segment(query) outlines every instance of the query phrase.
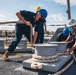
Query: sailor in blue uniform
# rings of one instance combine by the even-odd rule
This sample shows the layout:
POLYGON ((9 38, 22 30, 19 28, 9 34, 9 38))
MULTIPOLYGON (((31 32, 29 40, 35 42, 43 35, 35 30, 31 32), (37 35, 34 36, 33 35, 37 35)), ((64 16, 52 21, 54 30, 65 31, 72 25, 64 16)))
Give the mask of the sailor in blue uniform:
POLYGON ((70 32, 68 28, 64 28, 62 32, 57 35, 57 37, 56 41, 65 41, 67 38, 69 36, 70 32))
MULTIPOLYGON (((41 19, 38 21, 41 21, 40 24, 36 25, 35 30, 36 33, 37 31, 38 35, 38 36, 36 40, 36 43, 43 43, 44 39, 44 32, 46 32, 46 20, 44 19, 45 20, 41 19)), ((36 9, 36 14, 41 8, 39 5, 36 9)))
POLYGON ((64 28, 62 32, 57 35, 57 37, 56 41, 60 42, 63 41, 67 42, 70 41, 67 45, 67 49, 72 47, 75 42, 75 39, 73 38, 74 34, 71 34, 74 32, 72 28, 66 28, 68 27, 64 28))
POLYGON ((76 20, 72 19, 69 19, 67 27, 70 27, 68 28, 72 27, 74 32, 74 36, 71 36, 74 38, 75 42, 73 46, 67 51, 66 50, 66 54, 70 54, 70 52, 74 51, 74 55, 76 56, 76 20))
MULTIPOLYGON (((16 32, 14 40, 13 40, 7 50, 3 55, 3 59, 6 61, 9 60, 8 55, 8 53, 12 53, 13 52, 20 41, 22 37, 23 33, 25 35, 29 42, 31 41, 30 38, 30 27, 31 23, 34 28, 34 25, 37 25, 41 23, 42 21, 43 20, 47 17, 47 11, 45 9, 41 9, 36 13, 30 11, 22 10, 16 13, 16 14, 19 19, 20 20, 24 23, 22 24, 17 24, 16 27, 16 32), (40 20, 41 18, 42 20, 40 20)), ((36 40, 38 36, 38 33, 35 33, 33 41, 33 44, 32 45, 36 43, 36 40)))
MULTIPOLYGON (((40 24, 38 24, 35 28, 35 32, 39 33, 38 34, 38 36, 36 42, 37 43, 43 43, 44 39, 44 25, 45 21, 44 19, 41 23, 40 21, 40 24)), ((39 20, 41 21, 42 19, 39 20)))

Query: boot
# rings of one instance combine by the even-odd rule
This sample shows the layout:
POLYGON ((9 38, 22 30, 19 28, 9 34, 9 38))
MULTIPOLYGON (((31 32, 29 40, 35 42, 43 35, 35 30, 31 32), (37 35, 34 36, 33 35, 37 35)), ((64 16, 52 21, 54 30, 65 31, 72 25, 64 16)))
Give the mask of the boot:
POLYGON ((8 61, 9 60, 8 55, 9 52, 7 50, 3 55, 3 60, 8 61))

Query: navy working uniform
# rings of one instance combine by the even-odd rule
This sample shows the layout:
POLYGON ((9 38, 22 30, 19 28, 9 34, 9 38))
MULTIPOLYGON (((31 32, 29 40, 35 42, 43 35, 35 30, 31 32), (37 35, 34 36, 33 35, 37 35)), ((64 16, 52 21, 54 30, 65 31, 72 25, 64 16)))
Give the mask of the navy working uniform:
POLYGON ((56 41, 65 41, 67 38, 69 36, 70 32, 68 28, 64 28, 62 32, 57 35, 57 37, 56 41))
MULTIPOLYGON (((37 12, 39 13, 34 13, 29 11, 25 11, 25 10, 18 12, 16 14, 19 19, 20 20, 25 24, 16 24, 16 29, 15 38, 11 43, 7 50, 3 55, 3 59, 6 61, 8 61, 9 60, 8 55, 9 53, 13 52, 20 41, 22 37, 23 34, 26 36, 30 43, 31 40, 30 39, 31 36, 30 35, 31 30, 30 29, 30 25, 31 23, 33 27, 36 25, 41 24, 39 23, 43 21, 41 20, 40 22, 40 19, 46 19, 46 18, 48 14, 48 13, 45 9, 41 9, 37 12)), ((38 36, 38 33, 35 33, 34 36, 33 44, 36 43, 36 40, 38 36), (35 37, 36 34, 36 39, 35 37)), ((32 45, 32 44, 31 43, 31 45, 32 45)))
POLYGON ((38 36, 36 42, 37 43, 43 43, 44 39, 44 22, 46 22, 46 21, 42 19, 38 20, 41 22, 36 22, 39 24, 36 25, 34 30, 36 31, 34 32, 38 32, 38 36))
MULTIPOLYGON (((72 36, 73 40, 71 43, 69 43, 68 47, 70 44, 71 47, 70 48, 73 46, 76 41, 76 34, 75 32, 72 36)), ((76 56, 76 49, 72 51, 74 51, 75 58, 76 56)))
MULTIPOLYGON (((30 43, 30 27, 24 24, 16 24, 16 33, 15 37, 11 43, 8 49, 9 52, 13 52, 20 41, 22 37, 23 34, 26 36, 30 43)), ((35 23, 34 24, 35 15, 37 14, 29 11, 21 10, 23 11, 20 11, 22 16, 23 16, 25 20, 30 21, 30 22, 34 28, 34 25, 36 25, 40 24, 41 21, 39 21, 35 23)), ((38 28, 36 28, 36 31, 38 31, 38 28)), ((40 29, 40 28, 39 27, 39 29, 40 29)))
POLYGON ((75 39, 73 38, 74 36, 68 28, 64 28, 62 32, 57 35, 57 37, 56 41, 62 42, 60 41, 64 41, 68 38, 69 34, 72 38, 68 39, 71 41, 67 44, 67 48, 71 48, 74 44, 75 43, 75 39))
POLYGON ((67 39, 68 35, 67 36, 63 35, 62 31, 61 33, 58 34, 56 40, 57 41, 65 41, 67 39))

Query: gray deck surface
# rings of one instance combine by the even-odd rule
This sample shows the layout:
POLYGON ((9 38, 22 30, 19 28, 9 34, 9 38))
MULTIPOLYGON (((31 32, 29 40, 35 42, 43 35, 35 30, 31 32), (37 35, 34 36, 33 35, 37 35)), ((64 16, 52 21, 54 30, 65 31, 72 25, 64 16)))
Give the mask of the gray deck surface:
MULTIPOLYGON (((25 60, 29 59, 29 58, 31 58, 32 53, 23 53, 23 57, 18 57, 18 56, 16 56, 16 53, 9 55, 9 58, 12 59, 10 61, 6 62, 2 59, 2 54, 0 54, 0 75, 38 75, 38 72, 31 71, 26 69, 24 71, 20 71, 20 70, 15 70, 22 66, 22 63, 25 60)), ((75 63, 64 74, 61 75, 76 75, 76 64, 75 63)), ((43 75, 42 73, 41 75, 43 75)), ((22 54, 22 53, 21 53, 22 54)), ((42 71, 43 72, 43 71, 42 71)), ((47 72, 46 72, 47 73, 47 72)), ((46 74, 47 75, 47 74, 46 74)), ((49 75, 50 75, 50 74, 49 75)))

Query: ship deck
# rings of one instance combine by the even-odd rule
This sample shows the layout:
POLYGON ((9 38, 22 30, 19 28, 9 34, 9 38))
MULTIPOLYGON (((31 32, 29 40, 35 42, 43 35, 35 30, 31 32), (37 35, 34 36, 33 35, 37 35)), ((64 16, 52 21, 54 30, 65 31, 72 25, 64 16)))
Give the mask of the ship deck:
MULTIPOLYGON (((32 53, 30 52, 26 53, 20 53, 21 55, 20 57, 18 53, 14 53, 9 55, 10 61, 7 61, 7 62, 2 59, 2 53, 0 53, 0 75, 38 75, 39 72, 41 72, 41 73, 45 71, 36 71, 28 69, 23 69, 22 64, 23 61, 28 59, 32 57, 32 53)), ((76 75, 76 63, 73 63, 73 64, 67 71, 62 74, 63 75, 76 75)), ((45 74, 47 73, 49 72, 45 72, 45 74)), ((50 73, 48 74, 50 75, 50 73)))

